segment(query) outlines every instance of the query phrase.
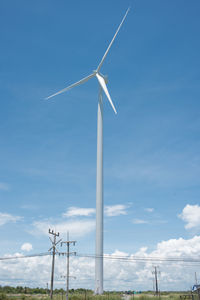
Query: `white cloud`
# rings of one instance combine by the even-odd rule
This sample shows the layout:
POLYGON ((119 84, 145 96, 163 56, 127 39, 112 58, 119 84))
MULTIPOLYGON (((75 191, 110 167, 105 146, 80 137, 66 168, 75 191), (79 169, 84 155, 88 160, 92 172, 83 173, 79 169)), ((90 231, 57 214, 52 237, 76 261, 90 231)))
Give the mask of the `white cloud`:
POLYGON ((0 226, 1 226, 7 223, 12 222, 16 222, 22 219, 23 218, 19 216, 15 216, 7 213, 0 213, 0 226))
POLYGON ((27 251, 28 252, 32 250, 33 249, 32 244, 28 243, 24 243, 21 247, 22 252, 23 251, 27 251))
POLYGON ((127 206, 123 205, 114 205, 112 206, 105 206, 105 210, 104 211, 106 216, 112 217, 113 216, 126 215, 127 213, 126 208, 127 210, 127 206))
POLYGON ((145 220, 141 219, 133 219, 132 222, 134 224, 144 224, 149 223, 145 220))
MULTIPOLYGON (((90 216, 94 214, 95 214, 96 210, 93 208, 85 208, 73 207, 69 207, 69 208, 66 213, 63 214, 63 217, 67 217, 84 216, 90 216)), ((106 206, 105 205, 104 211, 105 215, 110 217, 114 216, 125 215, 128 213, 126 212, 127 206, 118 204, 120 205, 106 206)))
POLYGON ((69 207, 66 213, 63 214, 64 217, 68 217, 83 216, 90 216, 94 214, 95 214, 95 209, 93 208, 85 208, 73 207, 69 207))
POLYGON ((57 232, 59 232, 61 236, 66 236, 67 232, 69 232, 70 236, 73 236, 73 238, 81 237, 86 235, 95 230, 95 220, 78 220, 76 221, 69 221, 71 222, 65 221, 60 222, 42 221, 37 221, 33 223, 33 230, 29 232, 33 234, 38 234, 38 232, 43 235, 48 235, 49 228, 53 229, 57 232))
MULTIPOLYGON (((89 208, 73 207, 69 207, 69 208, 66 213, 63 214, 63 217, 78 217, 76 216, 83 217, 81 216, 87 217, 92 215, 96 212, 95 208, 89 208)), ((122 215, 126 215, 127 213, 126 211, 127 207, 126 205, 118 204, 116 205, 109 205, 105 206, 104 211, 105 215, 108 217, 112 217, 122 215)))
POLYGON ((191 205, 187 204, 184 208, 181 214, 177 215, 185 222, 186 222, 185 228, 188 229, 194 228, 199 229, 200 227, 200 206, 198 205, 191 205))
MULTIPOLYGON (((123 251, 117 250, 110 254, 107 254, 104 260, 104 284, 105 290, 127 290, 131 289, 140 290, 145 290, 152 289, 152 277, 153 261, 143 262, 135 260, 131 262, 118 259, 117 258, 133 259, 138 257, 150 259, 154 258, 165 259, 170 257, 179 259, 184 258, 199 258, 200 248, 200 235, 187 240, 182 238, 176 239, 172 239, 158 243, 153 251, 148 251, 147 247, 143 247, 134 253, 130 254, 123 251)), ((16 282, 20 285, 39 286, 44 286, 45 281, 49 283, 51 271, 51 256, 36 257, 14 260, 10 260, 0 261, 1 277, 4 285, 11 285, 16 282)), ((159 288, 162 290, 188 290, 192 284, 191 278, 193 278, 196 268, 196 264, 192 267, 191 263, 157 261, 155 264, 159 266, 161 273, 159 276, 159 288)), ((70 273, 76 276, 76 280, 70 280, 70 288, 75 288, 82 287, 94 289, 94 266, 95 262, 94 258, 84 257, 76 257, 70 256, 70 273)), ((65 282, 59 276, 66 273, 66 258, 57 256, 55 266, 55 287, 65 287, 65 282)), ((17 253, 12 256, 20 256, 23 254, 17 253)), ((78 247, 75 247, 74 251, 78 251, 78 247)))
POLYGON ((154 208, 147 208, 144 210, 150 213, 152 213, 154 210, 154 208))
POLYGON ((0 190, 6 191, 9 190, 9 185, 5 183, 1 182, 0 183, 0 190))
POLYGON ((154 253, 160 255, 158 256, 167 257, 171 256, 176 257, 184 256, 189 257, 199 257, 200 247, 200 236, 196 236, 192 238, 187 240, 186 240, 182 238, 176 239, 171 239, 167 241, 163 241, 159 243, 158 243, 156 252, 155 250, 154 253))

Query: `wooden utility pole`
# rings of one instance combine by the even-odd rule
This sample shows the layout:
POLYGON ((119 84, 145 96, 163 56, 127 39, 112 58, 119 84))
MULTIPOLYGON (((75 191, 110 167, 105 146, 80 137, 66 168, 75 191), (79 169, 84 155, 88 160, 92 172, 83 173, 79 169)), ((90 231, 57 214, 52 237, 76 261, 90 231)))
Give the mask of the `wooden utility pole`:
POLYGON ((161 273, 157 271, 157 267, 156 266, 154 267, 155 269, 156 270, 151 273, 155 275, 155 289, 156 287, 155 295, 158 296, 159 296, 158 286, 158 282, 157 277, 158 273, 161 273))
POLYGON ((66 244, 67 248, 67 252, 65 253, 60 253, 62 254, 66 254, 67 256, 67 268, 66 283, 66 300, 69 300, 69 277, 72 277, 69 274, 69 258, 70 254, 75 254, 76 256, 76 252, 70 252, 70 244, 74 244, 72 245, 75 246, 76 241, 69 241, 69 232, 67 236, 67 241, 62 242, 61 245, 62 246, 64 244, 66 244))
POLYGON ((51 300, 53 299, 53 289, 54 273, 55 258, 55 254, 57 250, 56 247, 56 245, 62 240, 60 239, 57 243, 55 238, 59 236, 59 232, 57 233, 52 230, 49 229, 49 234, 52 234, 53 236, 53 240, 49 237, 51 241, 52 245, 52 247, 48 250, 51 251, 52 251, 52 264, 51 275, 51 279, 50 296, 51 300))

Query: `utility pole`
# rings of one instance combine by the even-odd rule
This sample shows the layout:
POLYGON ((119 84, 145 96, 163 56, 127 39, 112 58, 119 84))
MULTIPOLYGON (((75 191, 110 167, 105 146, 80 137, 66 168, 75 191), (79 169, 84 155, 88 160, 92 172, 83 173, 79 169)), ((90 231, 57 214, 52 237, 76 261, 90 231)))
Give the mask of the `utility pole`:
POLYGON ((197 285, 198 284, 197 279, 197 273, 195 271, 195 284, 197 285))
POLYGON ((157 267, 156 266, 154 267, 155 269, 156 270, 151 273, 155 275, 155 285, 156 289, 155 294, 157 296, 159 296, 158 286, 158 282, 157 277, 158 273, 159 273, 161 272, 157 271, 157 267))
POLYGON ((51 251, 52 249, 52 264, 51 275, 51 279, 50 296, 51 300, 53 299, 53 289, 54 273, 55 257, 56 250, 58 252, 56 248, 56 245, 62 240, 60 239, 57 243, 56 241, 56 237, 59 237, 59 232, 57 233, 52 230, 49 229, 49 234, 52 234, 53 236, 53 240, 49 237, 50 240, 52 244, 52 247, 48 250, 51 251))
POLYGON ((67 281, 67 277, 68 279, 70 278, 77 279, 75 278, 77 277, 73 276, 68 275, 70 276, 65 275, 61 275, 61 278, 65 278, 66 280, 66 299, 68 297, 69 299, 69 294, 68 296, 69 290, 69 281, 67 281))
POLYGON ((46 284, 47 287, 46 292, 48 296, 48 281, 46 284))
POLYGON ((153 276, 153 291, 155 291, 155 287, 154 278, 153 276))
POLYGON ((197 274, 195 271, 195 282, 198 295, 198 299, 200 300, 200 288, 198 284, 197 278, 197 274))
MULTIPOLYGON (((69 241, 69 233, 67 233, 67 241, 61 242, 61 247, 64 244, 66 244, 67 248, 67 252, 66 253, 59 253, 64 255, 65 254, 67 255, 67 268, 66 283, 66 300, 69 300, 69 277, 73 277, 69 275, 69 258, 70 254, 75 254, 76 256, 76 252, 70 252, 70 244, 74 244, 72 245, 75 246, 76 241, 69 241)), ((63 277, 65 277, 64 275, 63 277)))

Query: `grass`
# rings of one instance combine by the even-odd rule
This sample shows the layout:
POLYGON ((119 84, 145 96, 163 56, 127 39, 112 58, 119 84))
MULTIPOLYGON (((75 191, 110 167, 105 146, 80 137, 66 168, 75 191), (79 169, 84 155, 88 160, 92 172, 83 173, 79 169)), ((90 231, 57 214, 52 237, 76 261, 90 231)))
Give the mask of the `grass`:
MULTIPOLYGON (((190 294, 188 293, 163 293, 158 297, 155 296, 151 293, 146 293, 138 295, 129 295, 125 298, 124 296, 119 293, 108 293, 108 292, 103 295, 94 295, 90 292, 85 293, 84 292, 80 293, 70 293, 69 296, 69 300, 123 300, 121 299, 128 300, 180 300, 180 295, 186 294, 190 294)), ((34 295, 26 294, 9 294, 1 293, 0 296, 0 300, 50 300, 50 297, 46 295, 42 294, 34 295)), ((53 300, 66 300, 66 295, 64 294, 54 294, 53 300)), ((197 294, 196 296, 195 294, 193 300, 198 300, 197 294)))

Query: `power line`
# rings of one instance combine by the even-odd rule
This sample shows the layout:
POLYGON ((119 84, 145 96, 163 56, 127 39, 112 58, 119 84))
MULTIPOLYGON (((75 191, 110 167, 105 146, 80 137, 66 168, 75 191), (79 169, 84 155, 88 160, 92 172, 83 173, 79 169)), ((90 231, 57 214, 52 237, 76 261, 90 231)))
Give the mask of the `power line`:
MULTIPOLYGON (((176 262, 185 263, 189 263, 200 264, 200 258, 195 257, 193 258, 184 257, 182 258, 169 257, 171 258, 151 257, 136 257, 118 256, 113 256, 104 254, 106 255, 102 256, 106 259, 115 260, 123 262, 139 262, 143 263, 148 262, 165 262, 178 263, 176 262)), ((28 255, 12 256, 4 257, 0 257, 0 261, 23 259, 30 258, 46 256, 50 256, 53 254, 49 252, 43 252, 45 253, 32 254, 28 255)), ((101 257, 91 254, 82 254, 77 253, 77 257, 93 258, 94 259, 97 257, 101 257)), ((62 255, 62 253, 58 252, 59 253, 55 253, 55 255, 62 255)))
POLYGON ((28 255, 12 256, 4 257, 0 257, 0 261, 8 260, 17 259, 30 258, 35 257, 48 256, 52 254, 48 252, 43 252, 45 253, 32 254, 28 255))
MULTIPOLYGON (((150 262, 154 261, 165 262, 183 262, 196 263, 200 263, 200 258, 190 258, 186 257, 180 258, 174 258, 170 257, 170 258, 150 257, 133 257, 121 256, 117 256, 103 255, 103 258, 107 259, 124 261, 132 262, 130 261, 136 262, 134 261, 150 262)), ((91 258, 102 257, 91 254, 77 254, 77 256, 82 257, 86 257, 91 258)))

